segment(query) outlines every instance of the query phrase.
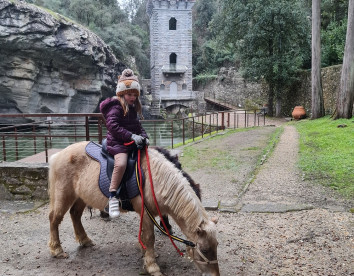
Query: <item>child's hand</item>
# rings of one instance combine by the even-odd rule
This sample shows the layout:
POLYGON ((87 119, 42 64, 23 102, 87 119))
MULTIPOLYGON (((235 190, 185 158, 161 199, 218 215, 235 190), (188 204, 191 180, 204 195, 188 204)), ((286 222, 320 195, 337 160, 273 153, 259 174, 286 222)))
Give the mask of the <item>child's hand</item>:
POLYGON ((134 140, 135 144, 138 146, 142 146, 144 142, 144 137, 140 136, 141 135, 132 134, 131 139, 134 140))

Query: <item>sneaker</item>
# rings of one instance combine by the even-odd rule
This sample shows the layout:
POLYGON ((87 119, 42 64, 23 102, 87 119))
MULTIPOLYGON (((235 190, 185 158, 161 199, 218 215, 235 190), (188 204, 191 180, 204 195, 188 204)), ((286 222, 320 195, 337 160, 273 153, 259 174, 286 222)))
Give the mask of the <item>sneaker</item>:
POLYGON ((109 200, 109 217, 113 219, 113 218, 117 218, 120 214, 119 207, 119 202, 117 198, 115 197, 111 197, 109 200))

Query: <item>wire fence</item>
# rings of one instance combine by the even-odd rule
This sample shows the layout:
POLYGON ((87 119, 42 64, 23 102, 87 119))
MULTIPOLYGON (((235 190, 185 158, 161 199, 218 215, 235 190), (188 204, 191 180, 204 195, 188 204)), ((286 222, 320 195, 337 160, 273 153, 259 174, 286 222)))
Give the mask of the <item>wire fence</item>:
MULTIPOLYGON (((0 160, 10 162, 16 161, 31 162, 48 162, 50 155, 76 142, 83 141, 93 141, 99 143, 106 137, 106 131, 105 122, 101 113, 95 113, 83 114, 79 114, 0 114, 0 137, 1 147, 0 160)), ((259 111, 235 110, 234 111, 216 112, 207 112, 202 114, 179 119, 159 120, 141 120, 142 124, 149 136, 150 142, 152 146, 160 146, 173 148, 178 145, 183 145, 190 141, 194 141, 198 137, 203 137, 228 128, 241 128, 255 126, 262 126, 266 124, 265 116, 260 116, 259 111)))

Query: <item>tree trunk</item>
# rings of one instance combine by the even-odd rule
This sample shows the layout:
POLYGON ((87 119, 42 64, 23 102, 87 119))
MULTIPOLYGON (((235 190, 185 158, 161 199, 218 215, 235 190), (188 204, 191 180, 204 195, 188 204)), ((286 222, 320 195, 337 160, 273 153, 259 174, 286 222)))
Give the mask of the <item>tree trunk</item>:
POLYGON ((268 102, 268 116, 273 117, 273 113, 274 97, 274 86, 273 84, 269 84, 268 102))
POLYGON ((335 119, 342 118, 351 119, 353 114, 354 92, 354 0, 349 0, 348 15, 348 23, 347 28, 345 49, 344 54, 342 71, 341 76, 341 80, 340 89, 337 95, 336 112, 335 119))
POLYGON ((276 105, 275 109, 276 109, 275 111, 276 115, 274 116, 278 117, 282 117, 282 101, 280 97, 277 97, 276 100, 276 105))
POLYGON ((312 119, 320 118, 324 116, 324 110, 323 95, 321 81, 321 50, 320 27, 320 8, 321 0, 312 0, 312 68, 311 72, 312 86, 312 119))
POLYGON ((281 85, 278 83, 277 82, 276 88, 275 105, 275 116, 277 117, 281 117, 281 113, 282 109, 281 108, 282 104, 281 95, 280 90, 281 92, 281 85))

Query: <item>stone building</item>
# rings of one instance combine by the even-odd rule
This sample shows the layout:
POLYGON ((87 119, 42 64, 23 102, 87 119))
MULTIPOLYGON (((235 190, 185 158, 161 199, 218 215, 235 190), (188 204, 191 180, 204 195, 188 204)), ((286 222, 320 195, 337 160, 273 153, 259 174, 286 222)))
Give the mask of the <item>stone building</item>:
POLYGON ((150 33, 151 55, 150 59, 151 71, 151 86, 152 102, 151 115, 160 115, 160 108, 166 109, 174 113, 174 109, 184 107, 192 107, 196 96, 192 89, 192 8, 196 0, 149 0, 147 4, 147 13, 150 18, 150 33))

